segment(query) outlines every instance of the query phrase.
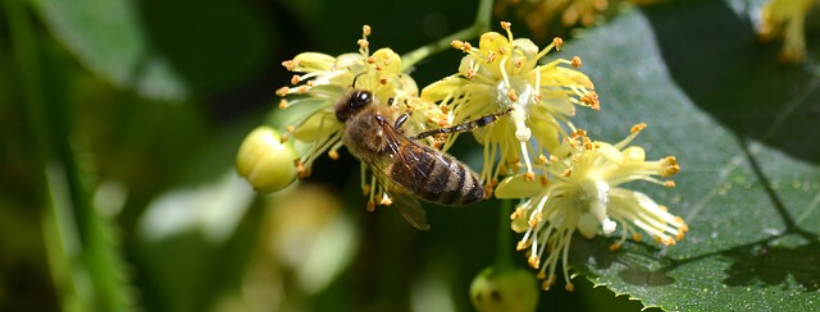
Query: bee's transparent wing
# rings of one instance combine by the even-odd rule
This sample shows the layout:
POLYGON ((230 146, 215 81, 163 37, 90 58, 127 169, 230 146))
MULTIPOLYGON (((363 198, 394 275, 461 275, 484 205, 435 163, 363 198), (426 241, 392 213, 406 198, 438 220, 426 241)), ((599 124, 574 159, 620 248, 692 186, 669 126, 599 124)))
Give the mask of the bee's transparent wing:
POLYGON ((385 173, 384 162, 381 167, 379 164, 371 164, 369 168, 371 172, 393 202, 391 206, 395 207, 402 216, 414 227, 423 231, 427 231, 430 227, 426 218, 426 212, 421 206, 418 200, 413 195, 406 192, 398 185, 393 182, 385 173))
POLYGON ((416 228, 422 231, 426 231, 430 229, 429 225, 426 218, 426 212, 421 206, 418 200, 410 194, 400 192, 388 193, 393 201, 393 204, 406 221, 416 228))

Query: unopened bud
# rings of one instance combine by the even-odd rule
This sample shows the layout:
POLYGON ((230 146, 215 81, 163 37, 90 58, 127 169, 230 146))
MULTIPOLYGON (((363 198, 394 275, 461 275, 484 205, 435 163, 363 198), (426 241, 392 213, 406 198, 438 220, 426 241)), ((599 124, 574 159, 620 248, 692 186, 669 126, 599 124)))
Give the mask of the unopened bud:
POLYGON ((475 277, 470 287, 470 295, 473 305, 478 312, 528 312, 535 311, 538 302, 539 294, 538 284, 532 273, 527 270, 513 267, 503 268, 488 267, 475 277))
POLYGON ((264 193, 275 192, 291 184, 296 179, 297 171, 293 164, 298 157, 292 145, 288 142, 283 143, 279 133, 267 126, 261 126, 252 131, 243 141, 236 157, 236 164, 237 172, 250 183, 257 192, 264 193))

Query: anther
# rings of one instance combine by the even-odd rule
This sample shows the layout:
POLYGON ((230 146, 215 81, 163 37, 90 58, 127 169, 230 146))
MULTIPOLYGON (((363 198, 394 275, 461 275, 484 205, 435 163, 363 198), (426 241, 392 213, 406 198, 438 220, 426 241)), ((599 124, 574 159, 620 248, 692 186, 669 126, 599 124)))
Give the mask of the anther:
POLYGON ((555 37, 553 40, 553 44, 555 45, 556 49, 556 50, 560 50, 561 47, 563 43, 563 40, 559 37, 555 37))
POLYGON ((531 241, 529 240, 525 240, 527 241, 520 241, 517 243, 516 250, 519 251, 523 250, 527 248, 531 245, 531 241))
POLYGON ((567 169, 561 173, 561 176, 564 177, 569 177, 572 173, 572 169, 567 169))
POLYGON ((540 258, 536 255, 532 255, 534 256, 529 257, 528 262, 529 265, 533 268, 537 269, 540 265, 540 258))
POLYGON ((296 65, 294 61, 292 60, 286 60, 281 63, 283 67, 285 67, 288 71, 292 71, 295 70, 296 65))
POLYGON ((587 132, 586 131, 582 129, 578 129, 577 131, 572 134, 572 138, 586 137, 587 136, 587 132))
POLYGON ((508 97, 511 101, 516 102, 518 99, 518 97, 515 91, 515 89, 510 89, 508 93, 507 92, 508 97))
POLYGON ((287 108, 288 104, 286 100, 285 99, 281 99, 278 105, 278 106, 280 109, 284 109, 287 108))
POLYGON ((289 126, 286 126, 286 131, 291 133, 295 130, 295 126, 291 125, 287 125, 289 126))
POLYGON ((365 24, 364 26, 363 24, 363 29, 362 29, 364 37, 365 36, 369 36, 371 33, 371 28, 370 26, 365 24))
POLYGON ((641 131, 647 127, 648 126, 644 123, 638 123, 640 124, 633 125, 630 130, 631 133, 635 133, 641 131))
POLYGON ((484 199, 492 197, 493 193, 493 185, 489 184, 484 186, 484 199))
POLYGON ((302 78, 298 75, 293 75, 291 79, 291 84, 295 84, 294 85, 298 83, 301 79, 302 78))
POLYGON ((282 87, 276 90, 276 95, 280 97, 284 97, 285 96, 289 93, 290 90, 291 89, 285 86, 286 87, 282 87))
POLYGON ((493 63, 496 57, 496 53, 492 51, 489 51, 486 56, 488 64, 489 63, 493 63))
POLYGON ((535 180, 535 174, 532 172, 528 172, 524 174, 524 180, 530 182, 535 180))
POLYGON ((339 157, 339 155, 337 151, 336 150, 332 150, 328 152, 328 156, 333 160, 337 160, 339 157))
POLYGON ((576 56, 574 56, 571 61, 571 66, 575 68, 579 68, 582 66, 582 62, 580 57, 576 56))
POLYGON ((510 22, 503 21, 499 23, 504 30, 509 30, 511 28, 511 24, 510 22))

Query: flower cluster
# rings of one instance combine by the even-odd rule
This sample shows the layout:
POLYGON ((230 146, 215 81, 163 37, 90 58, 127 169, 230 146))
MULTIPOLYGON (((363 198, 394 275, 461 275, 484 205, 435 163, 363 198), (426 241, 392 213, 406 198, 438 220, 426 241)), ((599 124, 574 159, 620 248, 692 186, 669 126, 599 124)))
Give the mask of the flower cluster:
MULTIPOLYGON (((293 73, 292 85, 277 89, 277 95, 291 98, 281 100, 279 107, 309 106, 308 113, 296 126, 288 126, 289 133, 298 142, 310 144, 310 149, 294 162, 296 174, 301 178, 309 175, 314 161, 326 152, 334 160, 345 141, 341 139, 346 125, 336 117, 336 105, 349 96, 353 90, 365 90, 371 93, 380 110, 392 112, 391 121, 405 113, 408 117, 402 129, 406 133, 420 133, 426 130, 452 127, 424 138, 422 143, 446 150, 455 142, 460 131, 472 131, 474 137, 483 147, 484 165, 480 176, 488 195, 494 192, 497 198, 522 199, 521 203, 511 217, 512 230, 524 234, 517 249, 529 249, 528 263, 539 270, 543 288, 549 289, 556 280, 556 272, 560 261, 569 291, 573 288, 567 269, 568 253, 574 232, 590 240, 599 232, 610 236, 620 227, 620 239, 610 247, 615 251, 629 238, 638 241, 645 232, 662 244, 671 245, 682 239, 687 229, 685 222, 643 193, 623 188, 624 183, 641 180, 673 188, 675 182, 660 179, 675 175, 681 169, 673 156, 647 162, 643 148, 628 145, 646 125, 640 124, 633 127, 630 135, 616 144, 594 141, 571 122, 577 107, 598 111, 602 107, 591 79, 578 70, 583 64, 580 58, 544 60, 550 52, 560 50, 564 41, 557 37, 542 50, 529 39, 513 38, 510 23, 502 22, 501 26, 506 33, 488 32, 481 35, 477 48, 465 41, 453 41, 452 46, 466 54, 462 59, 457 73, 429 85, 419 93, 415 81, 402 71, 402 59, 390 49, 380 49, 371 55, 367 38, 371 28, 364 26, 362 39, 358 40, 359 51, 334 57, 319 53, 303 53, 282 64, 293 73)), ((266 191, 283 186, 258 177, 257 159, 274 148, 248 148, 241 156, 240 172, 266 191)), ((362 170, 362 188, 370 197, 367 208, 374 209, 374 198, 383 197, 382 203, 389 206, 390 200, 373 177, 368 183, 364 164, 362 170)), ((264 146, 279 147, 266 138, 264 146)), ((292 172, 284 169, 280 176, 293 176, 292 172)), ((294 157, 276 157, 281 162, 294 157)))
MULTIPOLYGON (((499 176, 516 171, 520 165, 526 168, 527 177, 534 178, 533 161, 559 145, 559 136, 564 130, 559 124, 574 128, 568 118, 574 115, 576 104, 599 111, 600 105, 592 83, 587 76, 574 69, 581 66, 581 58, 575 57, 571 60, 559 59, 543 64, 538 63, 550 51, 560 49, 563 41, 556 37, 549 46, 541 50, 528 39, 514 39, 508 23, 502 23, 506 36, 492 31, 481 35, 478 49, 471 46, 469 42, 454 41, 452 46, 468 54, 462 59, 458 74, 446 78, 423 89, 421 99, 437 102, 450 114, 451 124, 457 124, 486 115, 511 110, 508 116, 488 126, 472 132, 475 137, 484 147, 484 166, 481 175, 482 180, 492 186, 499 176)), ((445 151, 458 135, 450 136, 444 147, 445 151)))
MULTIPOLYGON (((381 48, 371 55, 367 37, 371 34, 371 27, 364 25, 362 38, 357 41, 359 48, 358 53, 349 53, 334 57, 325 54, 313 52, 301 53, 291 60, 285 61, 281 64, 288 70, 295 73, 291 80, 292 85, 279 88, 276 92, 279 97, 296 96, 293 100, 282 99, 279 103, 279 108, 283 109, 296 106, 309 106, 307 115, 296 125, 287 127, 288 132, 299 142, 310 144, 309 151, 294 162, 299 178, 310 176, 313 162, 326 152, 331 159, 339 158, 338 150, 343 146, 342 139, 344 124, 336 118, 335 105, 355 89, 370 91, 376 100, 375 105, 386 105, 397 116, 407 111, 413 111, 404 127, 409 132, 420 132, 432 127, 437 128, 447 125, 447 116, 433 103, 420 100, 418 96, 418 87, 412 78, 401 71, 402 65, 400 56, 388 48, 381 48)), ((365 194, 369 194, 368 210, 374 209, 374 198, 385 197, 381 189, 376 193, 377 187, 375 179, 367 181, 365 169, 366 165, 362 165, 362 188, 365 194)), ((435 143, 432 139, 427 143, 435 143)))
MULTIPOLYGON (((563 41, 558 37, 544 49, 540 49, 527 39, 513 39, 509 23, 502 23, 506 36, 493 32, 482 34, 477 50, 467 42, 454 41, 452 46, 468 54, 462 60, 458 73, 422 89, 422 99, 438 102, 449 115, 453 125, 488 114, 508 113, 492 124, 474 131, 473 135, 484 148, 484 166, 481 176, 489 188, 496 187, 498 177, 507 176, 495 189, 496 198, 521 199, 522 203, 511 216, 513 230, 525 234, 518 246, 519 250, 529 249, 528 263, 539 270, 543 288, 548 290, 556 278, 556 270, 560 261, 569 291, 573 289, 567 270, 567 257, 572 237, 576 231, 589 240, 600 231, 606 235, 613 234, 620 224, 620 240, 611 247, 614 252, 628 238, 641 240, 639 229, 665 245, 671 245, 683 238, 687 226, 681 218, 670 214, 666 207, 656 204, 648 195, 621 187, 626 182, 642 180, 673 187, 675 182, 657 179, 675 175, 680 169, 675 158, 671 156, 655 161, 647 161, 643 148, 628 145, 646 125, 635 125, 630 136, 616 144, 594 141, 584 131, 576 128, 571 121, 577 105, 597 111, 601 108, 594 86, 588 77, 576 69, 582 66, 580 58, 541 61, 550 51, 560 49, 563 41)), ((451 136, 443 147, 448 148, 456 136, 451 136)))
POLYGON ((761 39, 767 41, 780 36, 784 37, 784 46, 780 55, 781 60, 791 63, 796 63, 800 62, 804 59, 806 51, 805 36, 805 31, 804 27, 806 15, 813 4, 819 1, 815 0, 771 0, 761 9, 761 21, 758 30, 761 39))

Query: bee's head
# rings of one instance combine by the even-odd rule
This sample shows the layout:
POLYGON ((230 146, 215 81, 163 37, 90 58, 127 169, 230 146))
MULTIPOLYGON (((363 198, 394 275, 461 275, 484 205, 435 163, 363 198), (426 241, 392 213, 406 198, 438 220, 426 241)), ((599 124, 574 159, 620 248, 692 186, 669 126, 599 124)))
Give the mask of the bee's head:
POLYGON ((373 95, 370 91, 360 90, 354 90, 351 94, 342 99, 336 106, 336 116, 339 121, 344 122, 351 117, 372 103, 373 99, 373 95))

